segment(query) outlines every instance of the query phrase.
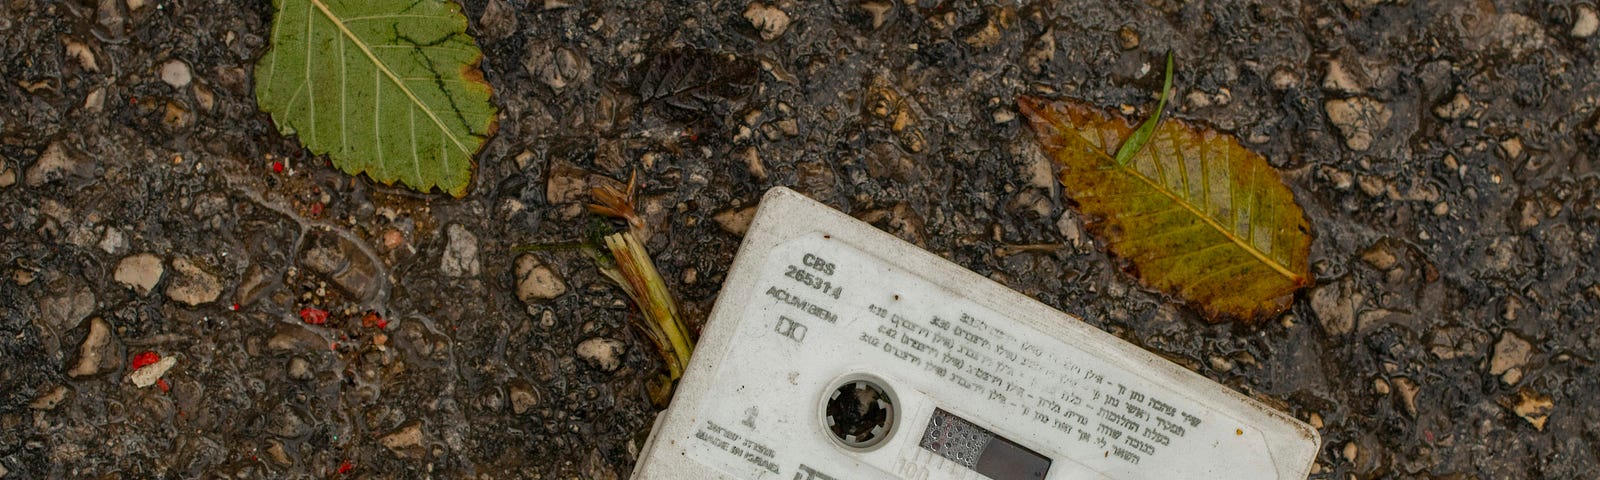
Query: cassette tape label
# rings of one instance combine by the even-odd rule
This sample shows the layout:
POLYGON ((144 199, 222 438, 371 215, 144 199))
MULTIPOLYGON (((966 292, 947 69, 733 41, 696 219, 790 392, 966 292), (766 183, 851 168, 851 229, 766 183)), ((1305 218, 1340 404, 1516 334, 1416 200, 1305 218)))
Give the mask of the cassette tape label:
POLYGON ((1173 405, 1184 403, 1153 384, 1128 377, 1125 372, 1110 372, 1086 355, 1075 359, 1057 353, 1072 350, 1064 345, 1045 346, 1021 338, 1042 338, 1031 331, 1020 337, 963 311, 953 321, 934 313, 924 325, 883 305, 871 304, 866 309, 879 323, 872 331, 863 330, 857 340, 882 352, 884 360, 893 360, 924 371, 974 395, 969 397, 988 407, 965 406, 1011 412, 1015 416, 1060 432, 1050 441, 1068 450, 1093 450, 1082 456, 1112 459, 1136 466, 1201 426, 1204 409, 1180 410, 1173 405))

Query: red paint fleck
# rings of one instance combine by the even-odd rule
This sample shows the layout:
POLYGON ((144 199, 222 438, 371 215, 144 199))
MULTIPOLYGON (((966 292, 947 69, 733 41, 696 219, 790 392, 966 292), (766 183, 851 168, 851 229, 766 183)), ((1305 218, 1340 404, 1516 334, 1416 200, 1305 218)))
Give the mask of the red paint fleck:
POLYGON ((135 106, 138 102, 138 97, 136 96, 131 96, 130 99, 130 104, 135 104, 135 106))
POLYGON ((311 205, 311 216, 319 216, 323 213, 324 206, 321 202, 311 205))
POLYGON ((380 316, 375 312, 368 312, 363 316, 362 323, 363 326, 369 328, 385 329, 387 326, 387 321, 380 316))
POLYGON ((272 168, 275 173, 282 173, 285 169, 283 162, 279 161, 274 161, 272 164, 272 168))
POLYGON ((338 342, 334 342, 330 344, 330 350, 332 350, 336 351, 338 348, 338 342))
POLYGON ((160 360, 160 355, 152 351, 144 351, 134 356, 130 363, 130 367, 135 370, 156 363, 160 360))
POLYGON ((322 325, 326 323, 329 315, 328 311, 313 307, 306 307, 299 311, 299 315, 305 323, 315 325, 322 325))
POLYGON ((170 391, 170 385, 164 378, 158 380, 157 385, 164 393, 170 391))
POLYGON ((234 303, 230 305, 230 311, 236 311, 240 310, 241 306, 237 303, 234 303))
POLYGON ((338 473, 342 474, 350 472, 353 468, 353 464, 348 460, 344 460, 341 464, 338 469, 338 473))

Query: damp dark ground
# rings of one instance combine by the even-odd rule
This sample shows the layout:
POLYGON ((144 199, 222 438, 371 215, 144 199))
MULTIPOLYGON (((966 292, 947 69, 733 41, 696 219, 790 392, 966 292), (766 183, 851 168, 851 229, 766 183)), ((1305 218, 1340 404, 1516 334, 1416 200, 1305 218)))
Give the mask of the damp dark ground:
POLYGON ((767 188, 785 184, 1318 426, 1323 442, 1312 478, 1590 478, 1599 470, 1600 235, 1600 64, 1592 1, 1137 2, 781 1, 777 4, 475 0, 464 5, 502 116, 465 199, 423 195, 344 176, 279 134, 254 103, 252 62, 265 49, 271 7, 262 3, 141 0, 0 1, 0 447, 0 478, 206 478, 355 477, 626 478, 655 414, 647 388, 662 367, 631 323, 636 313, 578 252, 543 252, 519 261, 513 245, 582 239, 593 221, 581 208, 590 185, 640 172, 640 206, 655 233, 648 246, 696 327, 711 307, 740 238, 740 219, 767 188), (1313 280, 1287 313, 1256 326, 1208 325, 1190 309, 1139 287, 1085 235, 1015 110, 1017 94, 1065 95, 1142 116, 1151 106, 1168 49, 1179 62, 1172 114, 1230 131, 1277 166, 1311 219, 1313 280), (127 379, 131 357, 145 350, 178 360, 161 385, 139 388, 127 379), (664 99, 643 85, 664 77, 704 86, 693 96, 664 99), (561 280, 562 291, 519 279, 542 265, 561 280), (326 325, 307 325, 298 313, 308 306, 333 312, 326 325), (651 70, 686 66, 649 82, 651 70))

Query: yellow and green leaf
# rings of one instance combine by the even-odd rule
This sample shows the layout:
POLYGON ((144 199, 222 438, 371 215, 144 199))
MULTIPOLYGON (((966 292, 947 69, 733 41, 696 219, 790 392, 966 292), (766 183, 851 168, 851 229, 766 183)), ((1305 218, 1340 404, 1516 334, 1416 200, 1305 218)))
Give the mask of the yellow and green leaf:
POLYGON ((1126 260, 1134 272, 1147 286, 1187 299, 1213 321, 1234 318, 1251 321, 1285 310, 1292 301, 1294 292, 1308 283, 1309 227, 1302 210, 1276 170, 1263 157, 1244 148, 1235 137, 1180 120, 1147 121, 1148 132, 1120 163, 1114 155, 1137 131, 1131 120, 1078 101, 1020 97, 1018 101, 1044 151, 1060 166, 1060 179, 1066 195, 1086 219, 1087 227, 1115 255, 1126 260))
POLYGON ((470 184, 475 155, 496 129, 496 109, 490 102, 491 90, 478 67, 483 54, 466 31, 467 22, 456 2, 436 0, 273 0, 275 11, 269 48, 256 65, 256 96, 261 109, 270 113, 282 134, 296 135, 312 153, 327 154, 335 166, 352 175, 364 173, 385 185, 398 181, 425 193, 435 187, 460 198, 470 184))

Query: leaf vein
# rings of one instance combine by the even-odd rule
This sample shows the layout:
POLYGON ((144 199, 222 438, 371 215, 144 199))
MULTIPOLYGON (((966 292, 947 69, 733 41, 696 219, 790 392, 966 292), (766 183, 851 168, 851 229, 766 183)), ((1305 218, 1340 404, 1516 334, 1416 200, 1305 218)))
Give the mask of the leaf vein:
POLYGON ((323 0, 309 0, 310 4, 314 6, 336 26, 349 42, 355 44, 370 61, 374 64, 376 69, 386 76, 414 103, 428 116, 443 134, 447 138, 462 152, 467 155, 471 155, 473 151, 468 149, 461 139, 442 122, 421 100, 391 69, 376 56, 365 42, 348 29, 346 25, 328 7, 323 0))
MULTIPOLYGON (((1132 168, 1121 168, 1120 171, 1146 184, 1186 209, 1226 237, 1235 245, 1239 247, 1286 278, 1296 282, 1300 281, 1300 276, 1293 273, 1273 259, 1266 256, 1252 245, 1243 241, 1232 229, 1223 228, 1217 221, 1196 210, 1193 205, 1183 201, 1162 186, 1157 184, 1148 177, 1132 168)), ((1095 150, 1094 153, 1115 165, 1115 160, 1102 150, 1095 150)), ((1233 182, 1228 182, 1231 188, 1233 182)))

